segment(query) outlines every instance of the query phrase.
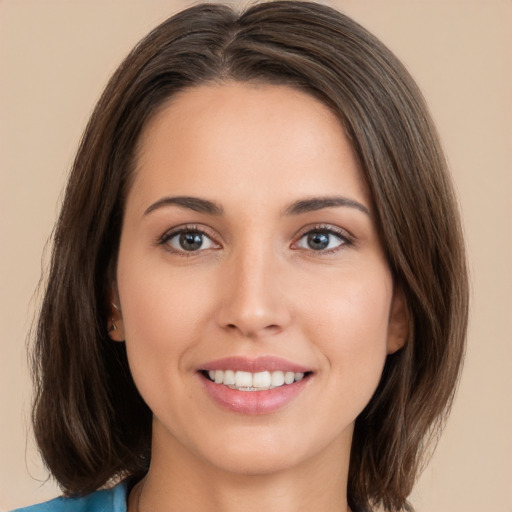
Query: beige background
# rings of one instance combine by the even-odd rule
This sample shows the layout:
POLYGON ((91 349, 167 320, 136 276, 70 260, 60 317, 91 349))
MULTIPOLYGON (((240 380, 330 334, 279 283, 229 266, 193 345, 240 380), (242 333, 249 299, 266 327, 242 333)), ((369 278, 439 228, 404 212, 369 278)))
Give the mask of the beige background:
MULTIPOLYGON (((509 149, 512 142, 512 54, 512 0, 339 0, 335 4, 382 38, 407 65, 425 93, 439 127, 449 157, 464 217, 473 283, 472 314, 466 368, 451 418, 435 455, 416 488, 412 498, 418 512, 512 512, 512 346, 511 339, 512 297, 512 163, 509 149)), ((30 438, 29 421, 30 385, 26 365, 25 342, 37 301, 34 291, 40 276, 41 254, 52 229, 67 172, 86 120, 106 80, 129 49, 153 26, 188 3, 178 1, 0 0, 0 223, 1 229, 0 278, 1 352, 0 375, 0 511, 50 498, 58 492, 47 478, 30 438)))

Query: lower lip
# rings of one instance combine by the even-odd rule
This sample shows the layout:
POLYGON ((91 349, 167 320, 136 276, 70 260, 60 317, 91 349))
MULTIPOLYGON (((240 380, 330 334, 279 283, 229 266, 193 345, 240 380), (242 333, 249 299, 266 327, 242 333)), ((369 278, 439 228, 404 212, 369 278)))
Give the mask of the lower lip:
POLYGON ((310 380, 311 375, 306 376, 301 380, 288 385, 283 385, 272 389, 259 391, 241 391, 233 389, 221 384, 217 384, 200 374, 205 389, 211 398, 221 407, 230 411, 248 415, 260 415, 269 414, 282 408, 288 404, 304 390, 310 380))

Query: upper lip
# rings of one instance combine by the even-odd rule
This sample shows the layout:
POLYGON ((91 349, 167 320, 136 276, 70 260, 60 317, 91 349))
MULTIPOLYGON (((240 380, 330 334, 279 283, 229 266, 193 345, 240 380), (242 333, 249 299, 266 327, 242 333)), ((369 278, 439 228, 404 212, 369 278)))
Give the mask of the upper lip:
POLYGON ((271 356, 263 356, 255 358, 242 357, 238 356, 233 356, 212 361, 205 364, 198 369, 203 370, 227 370, 244 371, 254 373, 265 371, 279 371, 299 373, 311 372, 311 369, 304 366, 279 357, 271 356))

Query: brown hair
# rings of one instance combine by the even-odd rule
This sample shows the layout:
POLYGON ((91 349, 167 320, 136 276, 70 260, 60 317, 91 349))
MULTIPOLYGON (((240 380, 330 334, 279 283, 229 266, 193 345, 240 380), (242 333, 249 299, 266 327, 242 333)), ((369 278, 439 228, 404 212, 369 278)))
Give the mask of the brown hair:
POLYGON ((378 390, 356 421, 349 473, 348 500, 354 512, 381 505, 387 511, 413 510, 406 500, 416 478, 429 440, 435 438, 451 405, 464 350, 468 300, 468 284, 460 222, 452 188, 436 132, 419 90, 404 67, 384 45, 351 19, 328 7, 308 2, 280 1, 258 4, 239 14, 226 5, 202 4, 179 13, 156 28, 127 57, 108 84, 88 124, 71 173, 56 230, 49 278, 38 325, 34 354, 36 393, 33 417, 36 437, 47 466, 67 494, 84 494, 121 477, 142 475, 150 466, 151 413, 133 385, 123 344, 111 342, 106 331, 109 309, 106 302, 116 262, 124 202, 130 182, 137 139, 148 120, 175 92, 198 84, 228 80, 285 84, 305 91, 320 99, 336 113, 350 138, 374 202, 377 223, 394 279, 406 295, 411 335, 404 349, 388 357, 378 390))

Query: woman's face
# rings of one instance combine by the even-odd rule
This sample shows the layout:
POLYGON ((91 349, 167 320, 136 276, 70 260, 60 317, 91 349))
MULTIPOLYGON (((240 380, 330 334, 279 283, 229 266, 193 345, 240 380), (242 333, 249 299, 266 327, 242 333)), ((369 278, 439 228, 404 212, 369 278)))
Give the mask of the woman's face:
POLYGON ((131 371, 137 387, 154 414, 153 459, 164 453, 231 472, 254 474, 279 471, 317 460, 348 458, 354 421, 376 390, 387 353, 397 350, 405 339, 406 325, 403 301, 394 287, 375 225, 371 201, 344 130, 330 110, 311 96, 285 86, 230 84, 197 86, 177 94, 149 123, 141 137, 133 186, 128 194, 120 244, 115 295, 122 312, 112 338, 125 339, 131 371))

